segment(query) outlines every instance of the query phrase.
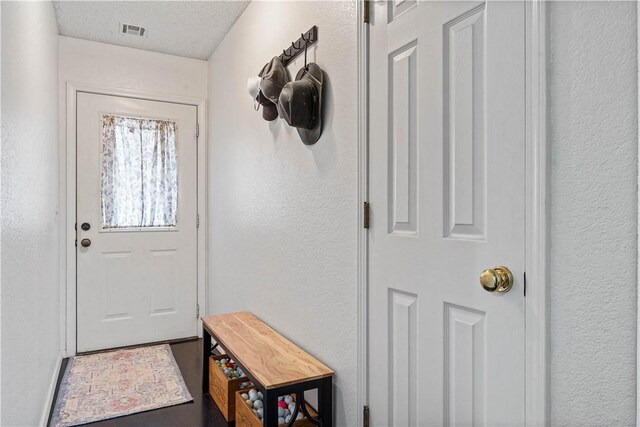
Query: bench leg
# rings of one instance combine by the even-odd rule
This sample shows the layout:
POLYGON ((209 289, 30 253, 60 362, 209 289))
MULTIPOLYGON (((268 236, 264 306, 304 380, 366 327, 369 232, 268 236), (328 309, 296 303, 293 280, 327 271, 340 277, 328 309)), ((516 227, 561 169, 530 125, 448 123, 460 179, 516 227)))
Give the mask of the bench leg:
POLYGON ((211 346, 211 336, 209 332, 203 326, 203 336, 202 359, 202 389, 205 396, 209 391, 209 358, 211 346))
POLYGON ((263 426, 268 427, 278 427, 278 414, 277 410, 278 398, 278 393, 274 390, 266 390, 264 395, 263 414, 263 426))
POLYGON ((319 390, 318 399, 318 410, 321 421, 321 427, 333 427, 333 397, 332 393, 333 389, 332 381, 332 377, 323 378, 321 386, 319 390))

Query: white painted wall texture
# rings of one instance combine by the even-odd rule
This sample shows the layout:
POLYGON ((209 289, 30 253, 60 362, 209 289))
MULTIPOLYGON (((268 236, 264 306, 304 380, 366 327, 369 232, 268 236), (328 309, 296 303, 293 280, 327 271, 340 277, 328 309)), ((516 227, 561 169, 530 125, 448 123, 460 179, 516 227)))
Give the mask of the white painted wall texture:
POLYGON ((51 2, 1 2, 2 97, 1 222, 1 286, 2 298, 1 321, 2 416, 0 424, 4 426, 31 426, 40 424, 44 418, 52 383, 56 377, 61 354, 60 289, 58 281, 59 239, 57 222, 58 172, 57 162, 58 144, 58 94, 57 90, 58 56, 57 26, 51 2))
POLYGON ((631 425, 635 424, 636 364, 636 318, 637 172, 638 150, 636 8, 635 2, 555 2, 550 4, 549 61, 549 137, 551 152, 550 306, 551 368, 551 420, 553 425, 631 425))
POLYGON ((69 81, 158 93, 199 97, 207 96, 207 61, 193 59, 90 41, 60 36, 60 79, 63 84, 69 81))
MULTIPOLYGON (((249 310, 336 371, 334 394, 337 426, 353 426, 356 422, 356 366, 357 212, 357 58, 355 1, 347 2, 252 2, 211 57, 209 64, 210 136, 209 229, 210 245, 208 313, 249 310), (319 42, 309 53, 309 60, 317 62, 325 71, 324 99, 325 103, 324 128, 322 138, 313 146, 304 146, 296 131, 280 119, 271 123, 264 121, 246 91, 246 78, 257 75, 264 64, 313 25, 319 26, 319 42)), ((293 78, 304 62, 300 59, 289 68, 293 78)))

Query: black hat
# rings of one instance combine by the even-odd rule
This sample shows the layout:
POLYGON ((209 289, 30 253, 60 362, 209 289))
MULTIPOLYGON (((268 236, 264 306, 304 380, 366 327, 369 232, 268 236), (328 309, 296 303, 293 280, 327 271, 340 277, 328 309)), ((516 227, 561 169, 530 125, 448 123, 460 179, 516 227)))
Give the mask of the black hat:
POLYGON ((309 145, 314 144, 320 137, 322 130, 322 116, 321 112, 322 102, 323 72, 321 68, 315 63, 309 63, 306 67, 301 69, 297 74, 295 81, 286 84, 282 90, 278 102, 278 110, 281 116, 286 120, 288 124, 296 128, 304 144, 309 145))
POLYGON ((274 121, 278 116, 277 106, 263 95, 262 91, 259 91, 257 98, 257 100, 262 107, 262 115, 264 120, 269 121, 274 121))
POLYGON ((247 90, 249 94, 254 100, 254 107, 257 112, 261 104, 263 106, 263 110, 262 115, 265 120, 270 121, 274 120, 278 117, 278 113, 275 104, 266 98, 262 93, 260 89, 260 83, 262 79, 260 76, 257 76, 248 78, 247 83, 247 90))
POLYGON ((258 75, 263 78, 260 83, 260 97, 259 101, 263 108, 263 119, 271 121, 277 118, 278 114, 276 105, 282 88, 290 81, 289 75, 280 58, 276 56, 268 63, 262 69, 258 75))

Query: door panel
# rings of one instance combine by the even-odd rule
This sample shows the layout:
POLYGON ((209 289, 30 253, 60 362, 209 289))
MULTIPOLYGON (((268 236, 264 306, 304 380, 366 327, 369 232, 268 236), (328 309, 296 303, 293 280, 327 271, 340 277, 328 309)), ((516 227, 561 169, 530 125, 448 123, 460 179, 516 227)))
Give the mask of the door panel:
POLYGON ((197 232, 196 225, 197 193, 196 106, 185 105, 79 92, 77 103, 77 224, 88 223, 90 228, 77 227, 77 348, 80 352, 195 336, 197 332, 196 308, 197 300, 197 232), (88 238, 92 243, 86 248, 79 243, 88 238))
POLYGON ((522 425, 524 421, 524 112, 524 2, 424 2, 375 2, 370 29, 370 200, 372 212, 369 242, 369 343, 371 424, 375 425, 414 426, 437 425, 522 425), (514 286, 508 293, 488 292, 479 285, 479 275, 487 268, 505 265, 514 273, 514 286))
POLYGON ((485 5, 483 4, 444 25, 444 82, 444 153, 445 237, 467 239, 485 239, 485 165, 486 153, 484 141, 485 105, 484 100, 485 96, 484 73, 485 64, 484 33, 484 16, 485 5))
POLYGON ((415 42, 411 42, 390 55, 389 71, 390 75, 389 97, 390 101, 389 112, 390 125, 389 158, 390 171, 389 176, 390 202, 389 206, 390 232, 398 234, 417 234, 417 132, 416 99, 417 78, 416 74, 417 60, 417 46, 415 42))

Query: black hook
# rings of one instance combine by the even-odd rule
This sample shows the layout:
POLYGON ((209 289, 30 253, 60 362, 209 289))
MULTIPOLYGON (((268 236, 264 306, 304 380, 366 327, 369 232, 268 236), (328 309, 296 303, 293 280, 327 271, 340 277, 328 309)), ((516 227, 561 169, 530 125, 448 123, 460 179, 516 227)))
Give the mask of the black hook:
POLYGON ((307 68, 307 45, 305 42, 304 59, 304 65, 305 71, 307 68))
POLYGON ((313 42, 312 41, 314 36, 313 29, 306 33, 301 33, 301 38, 292 43, 290 47, 282 50, 282 60, 285 64, 291 60, 299 54, 304 47, 304 62, 304 66, 307 70, 307 52, 309 44, 313 42))
MULTIPOLYGON (((301 33, 301 37, 304 41, 305 42, 304 49, 304 68, 307 69, 307 48, 309 40, 305 37, 305 34, 301 33)), ((310 40, 310 37, 309 38, 310 40)))

